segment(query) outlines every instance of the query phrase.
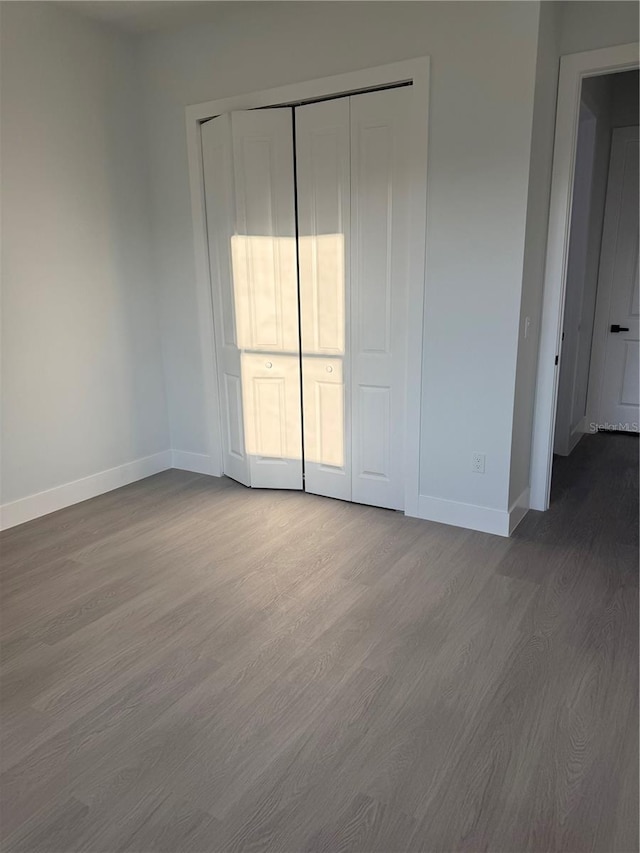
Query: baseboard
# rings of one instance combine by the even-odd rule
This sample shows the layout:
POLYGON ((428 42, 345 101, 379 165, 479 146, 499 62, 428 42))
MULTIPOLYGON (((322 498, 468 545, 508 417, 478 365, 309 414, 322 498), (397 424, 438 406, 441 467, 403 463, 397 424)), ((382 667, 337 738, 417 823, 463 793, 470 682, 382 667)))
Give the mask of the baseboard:
POLYGON ((529 510, 530 506, 530 489, 528 486, 510 507, 509 512, 509 536, 513 533, 516 528, 524 518, 529 510))
POLYGON ((171 467, 182 470, 197 473, 215 476, 221 476, 219 465, 215 465, 212 458, 208 455, 178 450, 171 450, 172 463, 171 467))
MULTIPOLYGON (((173 450, 167 450, 98 473, 0 506, 0 529, 6 529, 88 499, 171 468, 175 468, 213 476, 221 476, 209 455, 173 450)), ((529 509, 529 489, 527 488, 507 512, 502 510, 422 495, 419 497, 417 517, 446 524, 509 537, 529 509)))
POLYGON ((506 537, 510 535, 510 513, 503 510, 423 495, 420 495, 418 509, 420 518, 450 525, 494 534, 506 537))
POLYGON ((507 537, 511 535, 527 513, 529 509, 529 487, 527 487, 507 511, 471 504, 422 495, 419 498, 419 517, 428 520, 507 537))
POLYGON ((168 450, 150 456, 144 457, 98 473, 0 506, 0 529, 6 529, 88 499, 150 476, 172 467, 172 453, 168 450))

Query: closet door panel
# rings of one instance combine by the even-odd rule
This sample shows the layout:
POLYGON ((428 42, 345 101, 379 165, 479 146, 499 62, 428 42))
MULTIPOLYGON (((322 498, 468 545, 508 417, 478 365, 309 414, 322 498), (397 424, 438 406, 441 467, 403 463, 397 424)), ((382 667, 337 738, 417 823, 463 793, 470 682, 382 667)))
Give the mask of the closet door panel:
POLYGON ((296 241, 292 135, 292 116, 290 110, 262 110, 232 113, 233 149, 237 216, 233 258, 236 299, 240 314, 241 348, 273 352, 299 353, 299 341, 297 301, 296 241))
POLYGON ((247 486, 251 483, 250 466, 245 443, 241 353, 237 340, 231 248, 235 230, 235 211, 233 195, 231 120, 228 114, 202 124, 202 143, 206 209, 212 291, 212 303, 216 344, 219 396, 222 409, 223 473, 247 486))
POLYGON ((236 112, 211 120, 202 126, 203 159, 219 389, 222 412, 224 473, 248 486, 302 489, 302 463, 294 185, 291 110, 236 112))
POLYGON ((350 382, 348 305, 349 301, 350 160, 349 131, 349 99, 345 98, 296 108, 296 154, 297 172, 302 359, 305 471, 305 489, 313 493, 346 500, 351 500, 350 382))
POLYGON ((404 507, 404 476, 403 467, 407 309, 409 210, 411 187, 408 173, 410 88, 402 88, 351 96, 351 162, 352 210, 351 299, 353 410, 352 452, 353 456, 352 491, 354 501, 397 509, 404 507))
POLYGON ((288 109, 231 113, 236 222, 232 254, 236 325, 241 356, 244 426, 251 471, 251 485, 259 487, 302 489, 302 449, 297 276, 292 112, 288 109))

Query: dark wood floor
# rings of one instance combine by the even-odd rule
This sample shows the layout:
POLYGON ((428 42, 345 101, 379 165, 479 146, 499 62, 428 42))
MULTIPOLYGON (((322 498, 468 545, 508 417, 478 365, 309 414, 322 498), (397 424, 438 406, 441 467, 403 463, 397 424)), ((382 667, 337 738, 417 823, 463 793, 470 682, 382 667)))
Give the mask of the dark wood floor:
POLYGON ((401 514, 294 493, 252 492, 232 482, 172 471, 8 531, 2 537, 2 850, 7 851, 367 851, 594 851, 630 853, 638 849, 638 441, 625 436, 587 436, 570 458, 556 461, 553 508, 546 514, 530 513, 511 540, 406 518, 401 514))

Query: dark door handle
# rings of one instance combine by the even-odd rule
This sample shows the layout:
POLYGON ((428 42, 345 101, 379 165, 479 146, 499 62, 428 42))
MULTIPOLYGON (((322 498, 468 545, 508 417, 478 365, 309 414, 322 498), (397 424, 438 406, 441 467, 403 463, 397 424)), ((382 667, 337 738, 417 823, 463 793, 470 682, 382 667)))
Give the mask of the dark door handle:
POLYGON ((610 332, 613 333, 617 333, 629 331, 629 327, 622 327, 618 324, 612 324, 610 327, 610 332))

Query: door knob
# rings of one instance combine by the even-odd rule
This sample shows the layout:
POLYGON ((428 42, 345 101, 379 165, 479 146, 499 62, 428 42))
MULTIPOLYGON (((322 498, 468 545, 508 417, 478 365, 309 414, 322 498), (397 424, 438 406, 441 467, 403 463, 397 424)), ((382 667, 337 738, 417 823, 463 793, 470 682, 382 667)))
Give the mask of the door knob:
POLYGON ((272 367, 272 362, 268 361, 266 362, 265 363, 265 367, 269 369, 272 367))
POLYGON ((610 327, 610 332, 613 333, 617 333, 629 331, 629 327, 622 327, 618 324, 612 324, 610 327))
POLYGON ((331 366, 327 366, 326 368, 326 372, 328 373, 332 373, 333 371, 333 367, 331 366))

